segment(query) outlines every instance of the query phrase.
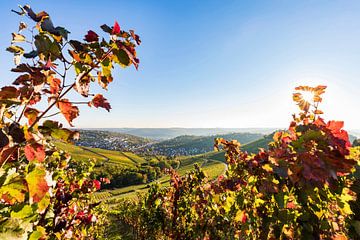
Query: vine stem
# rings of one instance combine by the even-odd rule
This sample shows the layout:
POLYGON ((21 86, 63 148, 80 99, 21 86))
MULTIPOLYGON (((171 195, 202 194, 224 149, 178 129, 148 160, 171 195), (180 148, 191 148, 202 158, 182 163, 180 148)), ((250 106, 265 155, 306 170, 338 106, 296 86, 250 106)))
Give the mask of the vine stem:
MULTIPOLYGON (((29 128, 30 131, 38 122, 39 122, 41 118, 43 118, 46 113, 53 107, 58 103, 59 99, 63 98, 75 85, 76 83, 76 81, 70 85, 63 93, 59 95, 57 99, 49 105, 45 111, 41 113, 31 125, 29 128)), ((113 47, 111 47, 101 59, 92 67, 82 74, 80 78, 78 79, 80 80, 84 78, 86 76, 92 71, 96 68, 97 68, 100 63, 105 60, 106 57, 110 54, 113 49, 113 47)))
POLYGON ((17 121, 15 122, 20 123, 20 121, 22 117, 23 116, 26 109, 29 104, 30 101, 33 96, 34 92, 32 92, 29 99, 22 110, 22 111, 17 121))

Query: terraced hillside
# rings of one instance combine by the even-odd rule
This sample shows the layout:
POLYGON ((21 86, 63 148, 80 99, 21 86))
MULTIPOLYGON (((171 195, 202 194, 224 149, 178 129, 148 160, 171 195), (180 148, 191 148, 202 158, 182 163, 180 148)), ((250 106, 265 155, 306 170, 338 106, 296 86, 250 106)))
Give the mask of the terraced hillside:
MULTIPOLYGON (((116 171, 121 170, 130 171, 137 170, 139 171, 134 173, 144 174, 144 166, 148 166, 155 162, 160 162, 164 157, 159 156, 149 157, 143 157, 130 152, 124 152, 100 149, 96 148, 81 147, 58 142, 56 143, 57 147, 70 153, 74 159, 82 160, 95 159, 97 160, 97 166, 94 172, 100 175, 105 173, 112 174, 116 174, 116 171)), ((180 157, 173 161, 179 161, 179 163, 176 167, 179 174, 183 175, 192 170, 194 164, 198 164, 210 178, 215 178, 222 174, 226 168, 226 164, 222 161, 219 161, 215 159, 209 159, 207 154, 198 155, 189 157, 180 157)), ((107 200, 114 201, 117 199, 127 197, 136 197, 137 193, 140 193, 146 191, 150 183, 155 180, 150 180, 143 181, 144 179, 140 179, 142 181, 139 185, 135 183, 128 186, 111 189, 106 189, 95 194, 94 198, 97 200, 107 200)), ((156 181, 166 186, 169 182, 169 176, 162 174, 156 181)), ((106 176, 111 178, 113 176, 106 176)))

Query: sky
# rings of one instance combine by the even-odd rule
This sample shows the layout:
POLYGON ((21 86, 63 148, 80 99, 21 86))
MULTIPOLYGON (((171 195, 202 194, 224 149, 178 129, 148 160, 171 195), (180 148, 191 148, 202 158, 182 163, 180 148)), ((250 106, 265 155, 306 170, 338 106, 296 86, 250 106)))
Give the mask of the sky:
POLYGON ((36 1, 23 1, 5 0, 0 2, 0 10, 2 18, 0 42, 1 85, 9 84, 16 77, 8 71, 13 67, 12 55, 5 51, 11 40, 11 32, 17 31, 18 23, 23 19, 10 11, 17 8, 17 4, 30 4, 35 11, 44 10, 49 13, 55 26, 63 26, 71 32, 70 39, 82 39, 89 29, 101 33, 99 26, 105 23, 111 26, 116 19, 124 30, 133 29, 141 37, 142 43, 137 49, 140 65, 138 72, 132 67, 124 69, 114 69, 114 80, 107 91, 94 87, 91 91, 102 93, 111 103, 112 109, 110 113, 102 109, 80 107, 80 117, 73 122, 76 127, 96 128, 147 127, 203 127, 240 128, 259 127, 284 128, 288 126, 292 114, 298 111, 292 100, 292 92, 296 85, 328 85, 322 105, 326 120, 344 120, 346 129, 360 129, 360 14, 360 1, 240 1, 232 0, 200 1, 173 0, 171 1, 123 0, 93 1, 88 0, 36 1))

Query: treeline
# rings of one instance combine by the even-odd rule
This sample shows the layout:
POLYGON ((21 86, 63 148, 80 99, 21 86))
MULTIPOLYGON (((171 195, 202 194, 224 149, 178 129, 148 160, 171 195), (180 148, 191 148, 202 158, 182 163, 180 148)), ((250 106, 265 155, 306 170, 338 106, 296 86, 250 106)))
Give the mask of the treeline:
POLYGON ((148 183, 160 178, 165 175, 165 169, 175 169, 179 167, 180 161, 175 158, 159 156, 157 157, 145 157, 147 162, 139 164, 135 166, 130 166, 114 164, 106 164, 102 166, 98 166, 97 170, 93 173, 95 178, 106 178, 110 179, 110 183, 103 186, 103 189, 111 189, 125 187, 133 185, 148 183))

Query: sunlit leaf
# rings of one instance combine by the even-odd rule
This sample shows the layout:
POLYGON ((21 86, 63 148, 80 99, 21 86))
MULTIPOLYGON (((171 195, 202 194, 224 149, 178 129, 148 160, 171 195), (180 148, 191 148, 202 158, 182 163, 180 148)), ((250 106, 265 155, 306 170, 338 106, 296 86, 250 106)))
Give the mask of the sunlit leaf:
POLYGON ((24 35, 16 33, 12 33, 12 39, 11 43, 24 42, 26 39, 24 35))
POLYGON ((109 103, 106 98, 102 97, 104 96, 100 94, 97 94, 92 100, 90 103, 89 101, 89 105, 93 106, 97 108, 100 107, 104 108, 109 112, 111 108, 111 107, 109 103))
POLYGON ((45 150, 43 145, 36 143, 32 143, 34 144, 27 144, 24 149, 24 152, 26 157, 29 162, 34 161, 43 162, 45 158, 45 150))
POLYGON ((65 118, 71 126, 73 126, 72 123, 73 120, 78 117, 79 113, 79 111, 78 107, 72 105, 72 103, 67 99, 62 99, 61 101, 57 102, 57 105, 60 110, 60 111, 64 116, 65 118))
POLYGON ((34 108, 27 107, 24 113, 24 115, 28 120, 29 125, 31 125, 36 121, 37 117, 40 112, 36 109, 34 108))
POLYGON ((49 189, 49 187, 45 178, 46 174, 45 169, 42 167, 38 166, 33 170, 26 176, 26 183, 27 181, 30 197, 30 202, 37 202, 41 201, 46 194, 49 189))

